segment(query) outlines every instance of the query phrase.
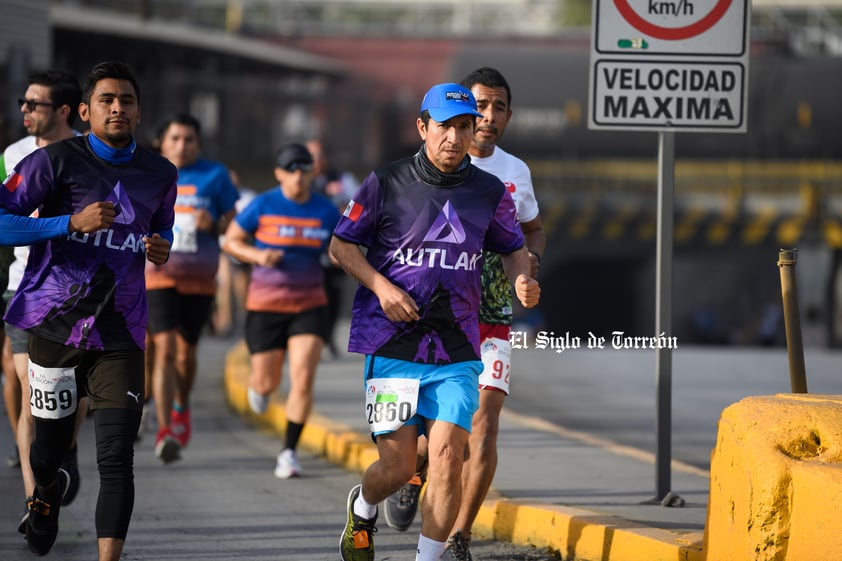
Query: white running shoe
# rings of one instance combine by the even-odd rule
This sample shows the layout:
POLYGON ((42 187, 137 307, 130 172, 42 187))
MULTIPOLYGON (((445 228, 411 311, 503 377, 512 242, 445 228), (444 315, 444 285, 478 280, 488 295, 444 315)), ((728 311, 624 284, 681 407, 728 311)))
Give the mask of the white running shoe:
POLYGON ((155 454, 165 465, 181 459, 181 445, 168 428, 159 429, 156 439, 155 454))
POLYGON ((287 479, 300 476, 302 471, 295 452, 290 449, 284 449, 279 454, 277 458, 277 462, 274 474, 277 478, 283 479, 287 479))
POLYGON ((251 387, 248 387, 248 402, 250 407, 255 414, 262 415, 267 409, 269 404, 270 398, 268 395, 262 395, 251 387))
POLYGON ((136 436, 138 440, 143 433, 147 431, 148 427, 149 407, 144 403, 142 410, 141 420, 138 429, 138 431, 136 436))
POLYGON ((156 432, 157 428, 154 399, 150 399, 144 403, 142 411, 141 422, 138 431, 137 438, 139 439, 143 433, 150 432, 156 432))

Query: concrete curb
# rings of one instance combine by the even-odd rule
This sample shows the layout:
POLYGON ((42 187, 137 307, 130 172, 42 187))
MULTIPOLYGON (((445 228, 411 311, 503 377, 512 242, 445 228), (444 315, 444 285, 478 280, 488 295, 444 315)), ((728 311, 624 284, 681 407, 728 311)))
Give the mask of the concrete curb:
MULTIPOLYGON (((473 530, 479 535, 520 545, 546 548, 568 559, 584 561, 704 561, 705 557, 702 547, 703 536, 701 532, 678 534, 612 516, 570 507, 504 498, 492 490, 479 513, 473 530)), ((313 412, 302 434, 300 447, 350 471, 361 473, 378 458, 377 449, 368 434, 362 434, 346 424, 335 421, 313 412)), ((226 355, 224 385, 227 401, 233 409, 250 423, 266 428, 278 434, 284 434, 285 412, 277 394, 273 396, 266 414, 256 416, 249 407, 247 397, 247 382, 250 370, 248 352, 241 340, 226 355)))

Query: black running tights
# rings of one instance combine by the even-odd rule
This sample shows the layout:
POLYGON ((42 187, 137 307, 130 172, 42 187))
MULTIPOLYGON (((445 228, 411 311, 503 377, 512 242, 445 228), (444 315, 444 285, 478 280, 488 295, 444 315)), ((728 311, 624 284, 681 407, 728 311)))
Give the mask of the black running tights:
MULTIPOLYGON (((138 431, 141 412, 124 409, 111 408, 93 410, 96 437, 97 461, 100 478, 100 486, 95 519, 98 538, 114 538, 125 539, 133 509, 134 497, 133 463, 134 441, 138 431)), ((60 420, 44 420, 36 418, 36 436, 30 455, 33 472, 37 483, 48 487, 53 481, 63 458, 72 441, 75 414, 60 420)))

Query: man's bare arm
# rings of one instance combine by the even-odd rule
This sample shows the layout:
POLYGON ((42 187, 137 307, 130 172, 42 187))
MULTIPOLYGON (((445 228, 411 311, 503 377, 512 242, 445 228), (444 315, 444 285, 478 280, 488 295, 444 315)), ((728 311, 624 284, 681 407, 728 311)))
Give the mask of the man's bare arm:
POLYGON ((520 224, 523 233, 530 259, 530 275, 536 279, 541 263, 541 259, 545 251, 546 237, 540 215, 529 221, 520 224))

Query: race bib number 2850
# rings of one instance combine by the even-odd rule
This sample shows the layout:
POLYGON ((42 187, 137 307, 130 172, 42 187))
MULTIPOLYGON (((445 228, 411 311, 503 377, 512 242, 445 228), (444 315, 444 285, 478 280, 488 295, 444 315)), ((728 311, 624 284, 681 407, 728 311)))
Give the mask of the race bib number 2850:
POLYGON ((372 433, 397 430, 416 413, 420 383, 419 379, 399 378, 374 378, 366 381, 366 416, 372 433))
POLYGON ((78 400, 75 371, 75 367, 66 367, 54 368, 44 367, 34 363, 30 359, 29 368, 30 404, 33 416, 44 419, 62 419, 76 411, 78 400))

